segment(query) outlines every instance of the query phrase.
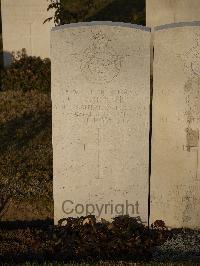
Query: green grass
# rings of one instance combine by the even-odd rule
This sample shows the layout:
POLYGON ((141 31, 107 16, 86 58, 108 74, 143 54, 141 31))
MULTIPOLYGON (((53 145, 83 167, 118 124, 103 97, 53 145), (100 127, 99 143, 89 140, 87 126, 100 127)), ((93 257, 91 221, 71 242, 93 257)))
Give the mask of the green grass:
POLYGON ((37 91, 31 91, 26 93, 20 92, 7 91, 0 93, 0 181, 0 196, 10 192, 9 190, 13 191, 12 198, 15 200, 11 202, 11 207, 5 215, 9 219, 30 219, 34 217, 40 219, 52 216, 53 201, 52 190, 52 147, 51 140, 52 136, 51 129, 51 102, 50 95, 41 93, 37 91), (22 211, 25 206, 26 210, 22 211))

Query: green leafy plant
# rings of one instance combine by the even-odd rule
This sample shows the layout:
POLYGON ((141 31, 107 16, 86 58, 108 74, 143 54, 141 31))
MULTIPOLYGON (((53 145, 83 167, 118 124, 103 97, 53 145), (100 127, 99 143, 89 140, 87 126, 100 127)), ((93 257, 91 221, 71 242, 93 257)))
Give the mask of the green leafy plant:
POLYGON ((2 71, 2 84, 1 91, 12 90, 16 90, 14 91, 20 90, 24 91, 37 90, 44 92, 50 91, 51 85, 51 66, 50 59, 42 59, 39 57, 27 56, 26 52, 24 48, 23 50, 13 54, 12 63, 10 66, 2 71))
POLYGON ((50 3, 48 7, 47 11, 51 10, 55 10, 55 12, 54 17, 50 17, 45 20, 44 23, 45 23, 53 19, 56 26, 57 25, 61 25, 73 22, 86 21, 87 16, 92 8, 94 8, 95 4, 95 0, 82 0, 81 3, 81 4, 76 5, 74 9, 73 6, 70 8, 66 8, 66 5, 67 1, 51 0, 50 1, 50 3))

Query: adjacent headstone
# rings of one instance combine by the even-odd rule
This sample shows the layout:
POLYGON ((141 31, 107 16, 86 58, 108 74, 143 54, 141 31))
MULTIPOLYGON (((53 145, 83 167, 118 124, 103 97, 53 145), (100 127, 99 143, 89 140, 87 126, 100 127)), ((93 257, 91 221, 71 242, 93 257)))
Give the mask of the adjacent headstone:
POLYGON ((166 222, 167 226, 174 227, 181 227, 200 228, 200 141, 199 137, 200 131, 200 22, 188 22, 165 26, 161 26, 155 29, 154 50, 154 85, 153 108, 153 128, 152 151, 151 201, 151 220, 152 222, 158 219, 166 222))
POLYGON ((50 31, 53 26, 53 22, 48 22, 43 24, 44 20, 52 16, 52 12, 47 12, 48 2, 47 0, 2 0, 1 3, 2 27, 3 44, 4 56, 4 65, 6 66, 11 63, 11 58, 12 52, 20 51, 25 48, 28 55, 35 56, 39 56, 43 58, 50 57, 50 31))
POLYGON ((146 25, 149 27, 153 27, 168 24, 180 22, 193 21, 199 21, 200 19, 200 1, 198 0, 146 0, 146 25))
POLYGON ((190 21, 199 21, 200 19, 200 0, 146 0, 146 24, 147 26, 152 28, 151 52, 151 76, 153 73, 153 67, 152 69, 153 61, 153 47, 154 31, 154 27, 166 24, 167 24, 190 21))
POLYGON ((130 24, 104 22, 94 23, 85 23, 71 24, 53 28, 51 36, 52 86, 53 120, 54 181, 54 206, 55 224, 60 219, 67 216, 74 217, 89 214, 95 214, 97 218, 111 219, 112 217, 127 213, 131 216, 140 216, 143 221, 147 223, 148 215, 148 173, 149 151, 149 113, 150 91, 149 79, 150 75, 150 29, 130 24))

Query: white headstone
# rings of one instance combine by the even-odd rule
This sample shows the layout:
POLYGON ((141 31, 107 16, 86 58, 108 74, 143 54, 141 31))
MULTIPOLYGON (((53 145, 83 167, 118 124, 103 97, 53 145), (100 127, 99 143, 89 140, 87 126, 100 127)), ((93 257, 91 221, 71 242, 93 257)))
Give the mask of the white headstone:
POLYGON ((35 56, 39 56, 43 58, 50 57, 50 31, 53 26, 53 21, 43 24, 44 20, 52 16, 54 12, 47 12, 48 2, 47 0, 1 0, 2 29, 3 42, 4 58, 4 65, 6 66, 11 63, 11 56, 12 52, 21 51, 24 47, 28 55, 35 56))
POLYGON ((102 22, 96 23, 84 23, 72 24, 56 27, 51 33, 52 85, 53 124, 54 178, 54 206, 55 224, 60 219, 67 216, 81 216, 89 213, 94 214, 99 218, 111 219, 112 217, 127 213, 131 216, 140 216, 143 221, 147 223, 148 209, 148 187, 149 135, 149 113, 150 91, 149 79, 150 73, 150 29, 130 24, 102 22))
POLYGON ((200 1, 198 0, 146 0, 146 25, 149 27, 153 27, 168 24, 180 22, 193 21, 199 21, 200 19, 200 1))
POLYGON ((165 26, 161 26, 155 29, 154 51, 154 85, 153 108, 153 129, 152 152, 151 200, 151 222, 160 219, 166 222, 167 226, 174 227, 188 227, 193 228, 200 227, 200 142, 199 138, 200 128, 200 22, 188 22, 165 26))

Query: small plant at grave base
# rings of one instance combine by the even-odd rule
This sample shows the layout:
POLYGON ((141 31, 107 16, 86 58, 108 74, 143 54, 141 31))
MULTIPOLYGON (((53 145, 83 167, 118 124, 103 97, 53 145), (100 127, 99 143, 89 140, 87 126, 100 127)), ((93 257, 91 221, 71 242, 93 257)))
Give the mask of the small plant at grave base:
POLYGON ((2 86, 1 91, 11 90, 15 90, 13 91, 21 90, 25 92, 32 90, 38 90, 42 92, 46 92, 50 91, 51 85, 51 66, 50 59, 41 59, 40 57, 28 56, 24 48, 21 52, 13 53, 12 60, 12 64, 7 68, 2 71, 2 86))
POLYGON ((160 220, 156 220, 152 225, 151 223, 151 228, 155 230, 167 230, 167 228, 164 222, 165 221, 160 220))

